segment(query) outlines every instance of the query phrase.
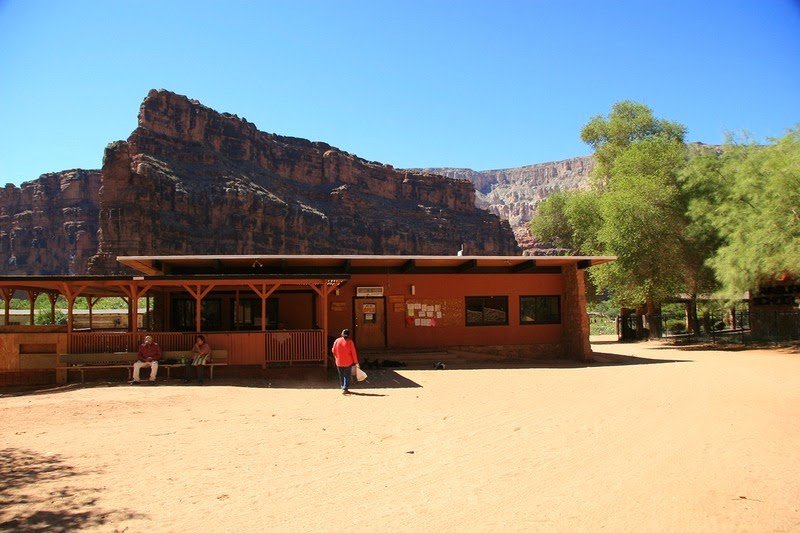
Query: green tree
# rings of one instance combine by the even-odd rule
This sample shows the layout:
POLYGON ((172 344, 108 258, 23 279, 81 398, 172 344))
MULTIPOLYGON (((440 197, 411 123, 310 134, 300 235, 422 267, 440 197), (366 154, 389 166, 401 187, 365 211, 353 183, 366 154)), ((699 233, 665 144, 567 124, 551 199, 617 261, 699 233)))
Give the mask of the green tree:
POLYGON ((646 105, 630 101, 622 101, 613 105, 608 118, 598 115, 592 118, 581 130, 581 138, 594 149, 595 165, 592 175, 593 185, 603 190, 609 183, 617 157, 634 143, 645 139, 658 138, 683 143, 685 134, 685 127, 678 123, 654 117, 651 109, 646 105))
POLYGON ((594 254, 599 248, 596 237, 600 222, 600 215, 598 207, 599 197, 592 191, 573 190, 556 192, 550 195, 539 205, 530 225, 531 232, 539 241, 551 243, 557 248, 565 249, 572 254, 594 254))
POLYGON ((744 291, 757 289, 759 285, 782 275, 800 276, 800 126, 766 147, 751 143, 739 144, 731 139, 723 150, 714 183, 717 188, 716 206, 708 206, 707 214, 697 207, 692 212, 695 220, 707 221, 718 231, 722 244, 710 262, 725 294, 731 298, 739 298, 744 291))
POLYGON ((593 271, 592 277, 599 287, 610 290, 619 303, 628 307, 636 307, 644 303, 652 315, 662 300, 679 292, 684 283, 682 259, 683 246, 682 232, 686 222, 677 178, 687 156, 683 142, 666 137, 653 137, 634 142, 618 154, 611 169, 609 181, 599 203, 602 221, 597 238, 606 254, 617 256, 618 260, 593 271))
MULTIPOLYGON (((544 202, 532 221, 531 231, 538 238, 562 243, 575 252, 587 254, 617 255, 618 261, 590 270, 590 279, 599 290, 609 293, 617 304, 627 307, 647 306, 649 314, 655 316, 662 300, 681 291, 689 279, 684 261, 687 249, 692 247, 692 239, 685 231, 689 224, 686 209, 687 198, 681 188, 681 170, 686 163, 687 151, 684 141, 685 128, 680 124, 655 117, 647 106, 625 100, 614 105, 609 116, 594 116, 581 131, 581 138, 595 149, 596 165, 590 181, 591 190, 561 194, 552 203, 544 202)), ((653 321, 650 329, 653 334, 659 334, 658 325, 653 321)))

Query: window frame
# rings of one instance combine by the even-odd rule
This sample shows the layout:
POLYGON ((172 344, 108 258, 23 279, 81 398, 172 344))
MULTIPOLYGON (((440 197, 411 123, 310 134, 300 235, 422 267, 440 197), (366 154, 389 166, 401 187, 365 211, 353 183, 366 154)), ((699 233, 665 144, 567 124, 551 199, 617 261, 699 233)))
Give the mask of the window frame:
MULTIPOLYGON (((261 309, 261 299, 248 297, 238 299, 238 305, 244 307, 244 304, 248 305, 253 311, 257 311, 258 313, 253 312, 253 318, 258 321, 250 325, 237 322, 236 318, 237 308, 237 301, 231 299, 231 304, 232 313, 231 322, 236 330, 243 331, 260 331, 261 325, 261 319, 260 315, 261 309)), ((266 303, 267 318, 266 325, 267 330, 277 330, 280 322, 279 309, 279 298, 269 297, 266 303), (275 320, 269 320, 272 315, 275 320)))
MULTIPOLYGON (((509 296, 505 295, 497 295, 493 296, 465 296, 465 327, 508 326, 510 322, 509 319, 509 296), (469 307, 468 301, 471 299, 480 299, 484 300, 489 299, 502 299, 505 303, 505 321, 501 323, 502 322, 484 323, 486 322, 476 323, 470 323, 468 311, 469 307)), ((485 303, 483 306, 483 314, 485 318, 485 303)))
POLYGON ((537 325, 558 325, 562 323, 561 295, 545 294, 541 294, 537 295, 519 295, 519 324, 524 326, 537 325), (557 303, 557 319, 553 321, 527 321, 523 320, 523 299, 535 299, 537 298, 555 298, 557 303))
MULTIPOLYGON (((195 321, 196 305, 196 300, 190 297, 172 297, 170 304, 171 326, 174 331, 195 331, 196 325, 195 321)), ((224 324, 222 311, 223 305, 223 297, 214 296, 209 298, 204 298, 201 303, 201 332, 223 331, 224 324), (215 314, 217 315, 218 323, 214 324, 203 323, 203 321, 209 314, 203 313, 204 309, 213 305, 217 307, 215 314)))

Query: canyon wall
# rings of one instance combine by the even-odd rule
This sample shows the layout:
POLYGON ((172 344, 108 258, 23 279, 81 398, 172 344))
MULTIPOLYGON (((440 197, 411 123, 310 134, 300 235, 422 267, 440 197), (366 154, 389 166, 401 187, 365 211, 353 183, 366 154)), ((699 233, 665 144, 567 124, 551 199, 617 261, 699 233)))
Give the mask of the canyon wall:
POLYGON ((555 191, 586 188, 589 174, 594 167, 594 159, 591 155, 564 160, 506 169, 478 171, 462 168, 431 168, 423 170, 454 178, 471 180, 477 190, 476 204, 510 222, 517 241, 526 254, 550 253, 549 243, 537 243, 528 230, 528 226, 540 202, 555 191))
POLYGON ((87 270, 87 261, 98 249, 99 203, 98 194, 101 178, 100 171, 78 169, 46 174, 35 180, 24 183, 19 187, 10 184, 0 190, 0 273, 7 275, 62 274, 85 274, 87 270))
POLYGON ((90 272, 117 272, 116 255, 223 254, 408 254, 455 255, 462 242, 469 241, 464 253, 480 255, 514 255, 520 253, 508 222, 476 207, 472 183, 423 172, 397 170, 388 165, 367 161, 326 144, 259 131, 253 124, 234 115, 216 112, 194 100, 163 90, 152 90, 141 105, 138 126, 127 141, 112 143, 106 150, 103 164, 99 217, 99 252, 90 260, 90 272))

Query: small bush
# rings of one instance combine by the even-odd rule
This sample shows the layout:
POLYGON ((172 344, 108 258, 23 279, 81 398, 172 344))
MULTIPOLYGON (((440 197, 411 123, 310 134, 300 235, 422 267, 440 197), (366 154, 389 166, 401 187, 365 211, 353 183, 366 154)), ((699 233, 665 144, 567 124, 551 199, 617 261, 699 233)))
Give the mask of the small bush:
MULTIPOLYGON (((49 310, 40 310, 36 313, 34 321, 36 325, 49 325, 52 323, 51 318, 51 314, 49 310)), ((67 315, 60 311, 56 310, 55 315, 55 324, 60 325, 65 325, 67 322, 67 315)))
POLYGON ((686 325, 683 323, 675 323, 669 326, 669 332, 673 334, 681 334, 686 332, 686 325))

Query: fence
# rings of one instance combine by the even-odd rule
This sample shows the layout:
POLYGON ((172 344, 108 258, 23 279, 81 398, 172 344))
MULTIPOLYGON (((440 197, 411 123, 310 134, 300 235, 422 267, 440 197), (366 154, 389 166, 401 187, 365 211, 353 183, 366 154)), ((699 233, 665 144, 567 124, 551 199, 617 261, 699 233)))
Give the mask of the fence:
MULTIPOLYGON (((288 331, 250 332, 209 332, 204 334, 214 349, 224 349, 229 351, 228 360, 229 364, 260 364, 282 362, 324 362, 326 355, 325 341, 322 330, 286 330, 288 331)), ((196 334, 181 332, 73 332, 68 339, 68 353, 103 353, 136 351, 146 335, 150 335, 164 351, 175 351, 190 350, 196 334)))
MULTIPOLYGON (((753 310, 738 309, 734 311, 714 312, 698 316, 698 332, 687 332, 685 315, 681 313, 664 313, 650 318, 660 321, 662 337, 681 338, 702 338, 717 342, 745 342, 758 341, 775 342, 800 340, 800 310, 774 310, 753 308, 753 310)), ((620 318, 619 337, 624 340, 636 340, 637 318, 634 314, 620 318), (627 337, 622 336, 624 331, 627 337)), ((646 321, 639 330, 643 339, 649 337, 646 321)))

